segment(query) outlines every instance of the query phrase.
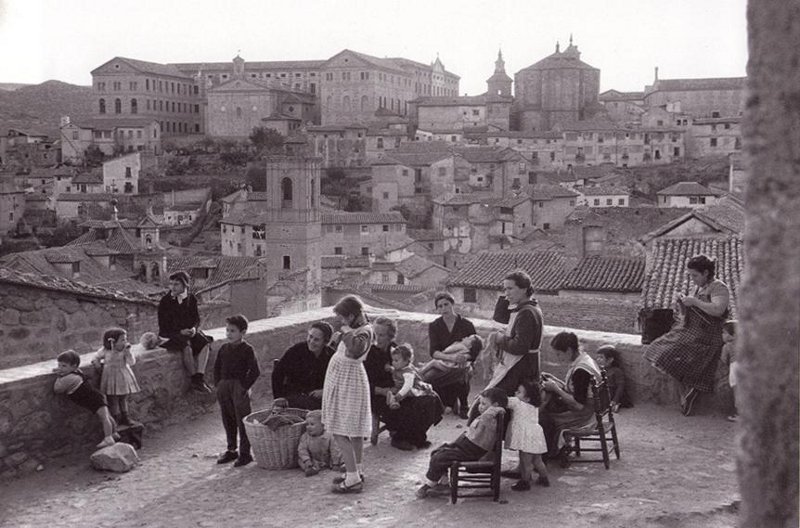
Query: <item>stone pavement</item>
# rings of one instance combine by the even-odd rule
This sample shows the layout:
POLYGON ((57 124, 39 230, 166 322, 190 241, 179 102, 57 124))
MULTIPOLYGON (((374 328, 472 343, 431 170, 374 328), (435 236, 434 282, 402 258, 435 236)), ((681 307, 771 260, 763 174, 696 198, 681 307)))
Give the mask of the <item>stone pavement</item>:
MULTIPOLYGON (((141 451, 142 465, 128 474, 101 474, 89 469, 87 459, 66 459, 36 474, 0 483, 0 526, 9 528, 46 527, 152 527, 181 528, 185 527, 382 526, 487 526, 499 522, 505 527, 521 526, 602 527, 735 527, 738 499, 734 458, 734 425, 714 416, 683 417, 673 408, 643 405, 622 412, 618 418, 623 458, 606 471, 602 464, 574 465, 564 470, 552 464, 549 468, 552 486, 519 493, 510 490, 511 480, 504 480, 501 504, 487 499, 469 499, 452 506, 445 497, 417 500, 413 494, 427 465, 429 450, 407 453, 391 448, 384 433, 378 446, 365 448, 366 487, 362 495, 337 496, 329 493, 331 471, 307 479, 299 470, 266 471, 253 464, 241 469, 215 465, 215 458, 225 442, 218 416, 211 413, 191 422, 169 427, 150 435, 141 451)), ((434 444, 453 439, 463 428, 463 421, 448 415, 430 434, 434 444)), ((504 452, 506 466, 514 462, 513 452, 504 452)))

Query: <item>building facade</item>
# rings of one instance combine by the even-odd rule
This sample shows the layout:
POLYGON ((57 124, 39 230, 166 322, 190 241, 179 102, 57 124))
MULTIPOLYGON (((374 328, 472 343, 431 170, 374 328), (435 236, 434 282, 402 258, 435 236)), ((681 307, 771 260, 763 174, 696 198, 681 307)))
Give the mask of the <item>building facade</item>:
POLYGON ((139 175, 141 168, 141 157, 140 153, 136 152, 131 154, 126 155, 107 161, 103 163, 103 186, 104 192, 112 193, 139 194, 139 175))

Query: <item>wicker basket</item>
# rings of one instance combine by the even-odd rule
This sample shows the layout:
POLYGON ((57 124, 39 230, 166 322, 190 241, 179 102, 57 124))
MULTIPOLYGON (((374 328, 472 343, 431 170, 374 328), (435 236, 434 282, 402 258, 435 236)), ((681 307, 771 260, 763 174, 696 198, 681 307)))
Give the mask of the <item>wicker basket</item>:
MULTIPOLYGON (((305 431, 306 423, 302 422, 282 427, 274 431, 260 422, 272 415, 272 408, 254 412, 244 418, 245 428, 252 447, 255 460, 258 466, 265 469, 288 469, 297 467, 297 450, 300 438, 305 431)), ((280 410, 280 414, 296 415, 304 419, 308 411, 303 409, 288 408, 280 410)))

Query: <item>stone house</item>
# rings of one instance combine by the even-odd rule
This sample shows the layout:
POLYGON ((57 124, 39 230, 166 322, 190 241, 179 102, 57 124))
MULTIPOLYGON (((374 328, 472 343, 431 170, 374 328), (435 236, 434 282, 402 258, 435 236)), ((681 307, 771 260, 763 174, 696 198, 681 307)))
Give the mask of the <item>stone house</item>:
POLYGON ((103 170, 93 169, 88 171, 79 173, 73 177, 71 183, 75 193, 80 193, 97 194, 111 191, 106 191, 105 192, 103 170))
POLYGON ((559 185, 545 184, 528 185, 528 192, 533 203, 532 226, 546 230, 562 228, 567 218, 577 205, 578 193, 559 185))
POLYGON ((328 213, 322 213, 322 232, 323 236, 320 249, 321 255, 370 256, 383 256, 388 248, 393 247, 397 241, 406 239, 406 221, 398 211, 383 213, 348 213, 344 212, 328 213))
POLYGON ((736 116, 709 118, 696 118, 691 121, 689 146, 691 157, 697 157, 727 155, 741 151, 742 145, 741 116, 736 116))
POLYGON ((499 197, 512 195, 519 192, 527 182, 529 172, 532 168, 528 159, 518 152, 510 148, 502 148, 491 146, 468 146, 455 148, 454 152, 457 156, 455 161, 456 167, 454 177, 456 192, 464 193, 486 191, 490 192, 499 197))
POLYGON ((425 216, 430 205, 431 197, 455 191, 455 156, 448 150, 415 153, 395 151, 371 163, 371 196, 376 212, 388 212, 398 206, 405 205, 415 214, 425 216))
POLYGON ((103 187, 104 192, 115 194, 119 193, 132 194, 138 194, 139 190, 139 176, 141 168, 141 156, 139 152, 130 153, 104 162, 102 167, 103 187))
POLYGON ((63 117, 60 130, 62 158, 77 163, 82 163, 85 159, 86 151, 91 147, 97 147, 105 156, 113 156, 122 153, 141 152, 158 155, 161 151, 161 139, 162 133, 160 123, 151 117, 118 117, 111 119, 88 119, 77 122, 70 121, 69 117, 63 117))
POLYGON ((501 148, 510 148, 519 152, 528 159, 532 170, 549 170, 561 168, 563 164, 563 134, 558 132, 514 131, 490 130, 486 133, 485 144, 501 148))
POLYGON ((609 117, 613 120, 624 125, 633 126, 642 123, 642 115, 645 111, 644 95, 644 91, 624 92, 611 89, 599 94, 598 100, 603 106, 609 117))
POLYGON ((716 203, 719 197, 717 193, 698 183, 687 181, 685 182, 679 182, 657 192, 657 207, 701 207, 705 205, 712 205, 716 203))
POLYGON ((645 86, 644 102, 647 108, 651 108, 678 103, 681 112, 686 113, 697 118, 714 118, 724 116, 739 116, 744 108, 746 77, 726 78, 661 79, 658 78, 657 69, 653 85, 645 86))
POLYGON ((0 237, 4 237, 10 232, 15 230, 19 221, 21 220, 25 212, 26 206, 26 199, 24 190, 17 188, 12 182, 0 182, 0 237))

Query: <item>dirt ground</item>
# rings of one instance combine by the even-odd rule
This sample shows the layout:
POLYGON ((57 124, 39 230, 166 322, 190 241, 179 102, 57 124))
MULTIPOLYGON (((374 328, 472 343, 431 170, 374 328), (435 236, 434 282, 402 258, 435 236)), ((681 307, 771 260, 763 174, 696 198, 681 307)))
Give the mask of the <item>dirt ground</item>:
MULTIPOLYGON (((253 464, 241 469, 214 464, 217 454, 224 446, 224 436, 217 414, 150 433, 141 452, 142 465, 125 475, 93 472, 86 459, 63 459, 38 473, 0 484, 0 526, 9 528, 46 527, 166 527, 339 526, 486 526, 501 522, 503 527, 530 526, 590 527, 673 528, 690 527, 719 528, 736 526, 738 503, 734 456, 734 425, 717 416, 683 417, 675 408, 645 405, 623 411, 618 418, 622 460, 613 460, 609 471, 600 464, 579 464, 562 470, 557 464, 548 466, 552 486, 519 493, 510 490, 513 480, 504 480, 500 504, 487 499, 468 499, 451 506, 446 498, 416 499, 414 493, 427 466, 430 451, 402 452, 392 448, 385 433, 377 446, 365 449, 366 487, 361 495, 338 496, 329 492, 331 472, 307 478, 298 470, 266 471, 253 464)), ((454 439, 463 429, 464 421, 451 415, 429 432, 434 445, 454 439)), ((504 452, 504 465, 515 465, 514 452, 504 452)))

